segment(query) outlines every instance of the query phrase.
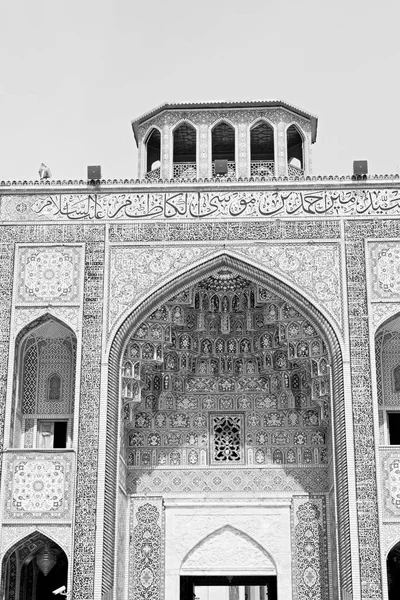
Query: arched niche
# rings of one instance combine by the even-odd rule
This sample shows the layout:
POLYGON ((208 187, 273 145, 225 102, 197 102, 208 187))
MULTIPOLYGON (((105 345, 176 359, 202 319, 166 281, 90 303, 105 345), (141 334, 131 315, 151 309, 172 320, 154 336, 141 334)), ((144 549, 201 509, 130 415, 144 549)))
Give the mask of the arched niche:
POLYGON ((146 163, 146 173, 157 173, 160 177, 161 153, 161 134, 160 130, 154 127, 148 134, 145 140, 146 163))
POLYGON ((187 554, 182 562, 180 575, 233 575, 276 575, 276 567, 273 560, 267 550, 246 533, 234 527, 228 525, 213 532, 197 543, 187 554))
POLYGON ((71 447, 72 437, 75 385, 76 351, 76 336, 70 328, 48 313, 24 327, 16 339, 13 400, 12 408, 11 447, 38 448, 46 449, 71 447))
MULTIPOLYGON (((199 332, 206 331, 202 312, 210 311, 211 300, 199 292, 193 296, 191 290, 220 270, 235 271, 235 277, 251 280, 252 284, 264 288, 266 304, 276 295, 281 299, 282 305, 271 309, 271 316, 283 309, 283 303, 289 304, 306 320, 322 334, 328 360, 324 368, 329 365, 329 374, 335 399, 329 428, 333 428, 335 433, 335 447, 331 438, 328 444, 331 452, 335 452, 335 461, 328 459, 330 468, 340 469, 340 478, 336 477, 337 486, 336 490, 331 475, 330 500, 334 505, 336 495, 344 499, 338 510, 347 512, 347 465, 344 458, 346 445, 343 402, 342 365, 340 345, 331 325, 311 303, 297 292, 263 271, 229 255, 222 255, 190 270, 180 277, 170 282, 151 296, 128 317, 118 331, 110 348, 106 472, 106 504, 112 514, 115 501, 115 491, 117 483, 116 434, 115 420, 118 414, 122 421, 124 413, 121 397, 121 380, 118 375, 121 371, 124 355, 134 332, 137 339, 136 331, 144 325, 145 331, 150 321, 161 325, 163 314, 166 320, 178 312, 174 309, 189 303, 198 308, 198 318, 192 327, 199 332), (155 314, 159 317, 149 318, 155 314)), ((224 301, 224 292, 218 302, 213 301, 213 317, 218 316, 218 324, 210 317, 208 325, 215 327, 219 334, 210 339, 211 347, 210 359, 215 359, 217 352, 217 347, 222 337, 219 329, 223 325, 239 336, 239 344, 245 341, 247 334, 243 329, 258 331, 257 316, 259 298, 251 289, 244 299, 234 289, 232 294, 224 301), (229 323, 225 323, 226 307, 228 305, 229 323), (241 319, 237 318, 239 310, 243 313, 241 319)), ((346 519, 341 519, 338 525, 339 549, 339 560, 348 561, 350 551, 349 532, 346 519)), ((157 376, 157 387, 166 402, 173 397, 174 390, 168 390, 170 379, 161 371, 157 376)), ((304 345, 288 343, 286 352, 293 351, 297 357, 307 352, 304 345)), ((125 428, 120 425, 121 453, 126 453, 129 442, 125 428)), ((327 393, 326 381, 321 389, 317 384, 312 390, 316 398, 327 393)), ((347 589, 351 588, 351 580, 346 572, 342 585, 347 589)), ((293 381, 300 376, 294 371, 289 377, 289 391, 293 381)), ((281 370, 281 381, 285 381, 283 361, 276 363, 281 370)), ((182 381, 186 377, 180 366, 176 377, 182 381)), ((284 463, 283 452, 279 460, 277 449, 276 456, 277 464, 284 463)), ((283 402, 293 402, 293 395, 289 393, 283 402)), ((274 335, 284 337, 285 331, 274 330, 274 335)), ((164 418, 155 401, 154 411, 164 418)), ((106 561, 113 559, 105 546, 106 561)), ((184 323, 185 315, 180 314, 177 322, 184 323)), ((182 340, 182 351, 191 345, 182 340)), ((309 414, 302 417, 313 420, 314 416, 309 414)), ((184 330, 178 334, 180 344, 184 330)), ((145 424, 147 416, 139 416, 145 424)), ((316 377, 318 372, 318 366, 314 365, 316 377)), ((207 368, 212 372, 211 361, 207 368)), ((154 444, 159 444, 155 435, 154 444)), ((268 334, 264 343, 268 345, 268 334)), ((147 412, 151 411, 149 402, 147 412)), ((256 358, 249 355, 249 360, 256 358)), ((138 411, 134 410, 135 418, 138 411)))
POLYGON ((196 178, 197 133, 195 127, 187 122, 183 122, 176 127, 173 132, 173 177, 183 180, 196 178))
POLYGON ((288 127, 286 134, 287 147, 288 175, 300 175, 304 173, 304 137, 297 125, 293 124, 288 127))
POLYGON ((275 159, 274 150, 274 130, 271 125, 264 121, 259 121, 252 126, 250 132, 250 176, 274 176, 275 172, 275 168, 274 163, 275 159))
POLYGON ((328 465, 327 442, 330 404, 329 357, 325 341, 315 327, 290 303, 230 269, 219 269, 187 289, 185 299, 179 294, 162 304, 162 311, 155 311, 132 333, 123 356, 122 396, 125 407, 129 409, 126 425, 127 447, 124 459, 129 466, 148 467, 167 466, 189 468, 196 466, 255 465, 328 465), (195 308, 197 295, 202 296, 202 307, 195 308), (239 302, 235 314, 229 310, 234 302, 239 302))
POLYGON ((64 585, 67 589, 68 583, 68 560, 64 551, 58 544, 42 533, 37 531, 15 543, 5 554, 2 563, 2 593, 1 597, 5 600, 51 600, 54 596, 52 592, 64 585))
POLYGON ((379 432, 380 445, 392 445, 396 446, 400 445, 400 315, 395 315, 379 327, 376 333, 375 338, 377 381, 377 393, 380 431, 379 432))
POLYGON ((386 563, 387 571, 388 595, 388 600, 397 600, 400 596, 400 541, 390 550, 388 554, 386 563))
POLYGON ((235 130, 233 126, 225 121, 221 121, 211 129, 211 151, 213 175, 218 174, 218 169, 216 166, 215 161, 227 161, 227 171, 219 174, 226 175, 230 175, 234 176, 236 172, 235 161, 235 130))

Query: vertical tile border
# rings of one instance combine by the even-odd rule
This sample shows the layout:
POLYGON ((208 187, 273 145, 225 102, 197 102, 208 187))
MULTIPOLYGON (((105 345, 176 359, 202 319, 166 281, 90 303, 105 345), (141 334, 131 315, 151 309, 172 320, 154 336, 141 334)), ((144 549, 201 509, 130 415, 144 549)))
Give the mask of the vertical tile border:
POLYGON ((164 561, 164 510, 162 497, 146 497, 144 498, 132 498, 130 510, 130 561, 129 584, 128 600, 164 600, 164 572, 165 568, 164 561))
POLYGON ((357 515, 358 519, 359 554, 361 585, 361 598, 365 600, 374 600, 382 598, 382 582, 380 561, 377 476, 376 463, 371 373, 366 276, 365 247, 365 238, 370 237, 371 231, 375 224, 371 222, 349 222, 345 224, 346 258, 347 272, 351 372, 352 386, 355 457, 357 515))
POLYGON ((103 312, 103 290, 105 241, 86 243, 83 314, 81 380, 81 394, 79 416, 79 441, 77 463, 74 544, 74 573, 73 594, 75 599, 89 599, 93 598, 94 578, 97 486, 99 417, 103 312))

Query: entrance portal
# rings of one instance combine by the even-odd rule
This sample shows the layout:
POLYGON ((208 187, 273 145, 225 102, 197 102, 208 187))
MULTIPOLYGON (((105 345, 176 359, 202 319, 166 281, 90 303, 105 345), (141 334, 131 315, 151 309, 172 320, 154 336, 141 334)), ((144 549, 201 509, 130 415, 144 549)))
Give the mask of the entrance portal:
POLYGON ((180 600, 277 600, 277 591, 276 576, 181 576, 180 581, 180 600))
POLYGON ((3 588, 1 598, 5 600, 50 600, 55 599, 52 591, 68 583, 68 563, 66 554, 58 545, 41 533, 37 532, 18 542, 7 552, 3 560, 3 588))

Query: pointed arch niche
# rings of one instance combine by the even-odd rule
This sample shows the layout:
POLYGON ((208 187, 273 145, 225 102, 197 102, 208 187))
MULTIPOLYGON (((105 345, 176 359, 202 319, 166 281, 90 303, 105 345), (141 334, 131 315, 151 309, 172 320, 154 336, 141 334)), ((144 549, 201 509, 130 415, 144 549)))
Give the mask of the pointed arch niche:
POLYGON ((274 149, 275 145, 274 136, 274 129, 270 124, 262 120, 257 122, 251 127, 250 134, 250 176, 274 177, 275 173, 275 160, 274 149))
POLYGON ((161 177, 161 133, 159 129, 155 127, 153 127, 148 134, 145 140, 144 149, 145 147, 145 175, 147 179, 156 179, 161 177))
POLYGON ((225 121, 221 121, 213 127, 211 131, 211 146, 212 172, 213 176, 218 174, 216 166, 216 161, 226 161, 226 165, 227 171, 221 174, 235 177, 236 171, 236 158, 235 129, 232 125, 225 121))
POLYGON ((184 559, 181 566, 181 575, 211 575, 215 574, 222 575, 230 575, 234 573, 238 575, 276 575, 276 568, 274 562, 268 552, 250 536, 234 527, 227 525, 210 534, 200 541, 189 552, 184 559))
POLYGON ((400 446, 400 315, 398 314, 380 326, 375 337, 377 380, 377 389, 380 431, 379 432, 380 445, 385 445, 400 446))
POLYGON ((72 442, 76 358, 76 337, 70 328, 49 314, 46 314, 24 328, 16 338, 16 361, 15 368, 10 446, 16 448, 37 448, 46 449, 70 447, 72 442))
POLYGON ((197 174, 197 132, 194 126, 187 122, 181 122, 173 131, 173 178, 183 181, 196 179, 197 174))
MULTIPOLYGON (((141 493, 140 471, 158 470, 161 481, 163 468, 184 469, 234 468, 238 465, 254 468, 281 467, 288 475, 292 467, 319 466, 328 470, 330 480, 323 493, 328 492, 331 515, 331 535, 335 530, 335 498, 344 502, 336 508, 342 513, 338 525, 338 561, 350 564, 349 518, 347 512, 347 472, 341 349, 333 328, 323 315, 304 297, 274 277, 232 256, 222 255, 190 270, 150 296, 124 321, 117 333, 110 348, 106 454, 106 512, 115 515, 118 443, 116 424, 119 416, 120 459, 127 469, 128 480, 136 482, 130 493, 141 493), (133 477, 129 475, 130 469, 136 469, 133 477)), ((341 588, 351 591, 351 568, 342 568, 341 588)), ((108 540, 104 548, 104 570, 113 563, 108 540)), ((145 494, 153 490, 147 486, 145 494)))
POLYGON ((297 125, 291 124, 287 130, 286 136, 287 140, 287 150, 288 172, 288 176, 296 176, 303 175, 305 166, 304 163, 304 136, 297 125))
POLYGON ((50 600, 53 596, 52 591, 64 585, 68 588, 68 559, 63 549, 55 542, 40 532, 35 532, 14 544, 6 553, 2 562, 2 584, 1 597, 5 600, 50 600))

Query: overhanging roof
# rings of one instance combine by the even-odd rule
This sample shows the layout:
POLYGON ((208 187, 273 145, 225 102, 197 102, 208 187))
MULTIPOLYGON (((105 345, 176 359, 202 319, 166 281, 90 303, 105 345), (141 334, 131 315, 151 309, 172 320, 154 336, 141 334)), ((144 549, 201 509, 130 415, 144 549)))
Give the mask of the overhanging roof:
POLYGON ((318 119, 316 116, 310 114, 281 100, 254 100, 252 101, 236 101, 185 103, 164 103, 135 119, 131 123, 137 145, 138 143, 138 135, 139 127, 148 120, 157 115, 167 110, 214 109, 222 109, 231 108, 235 109, 242 108, 283 108, 310 121, 312 136, 312 143, 316 142, 318 119))

